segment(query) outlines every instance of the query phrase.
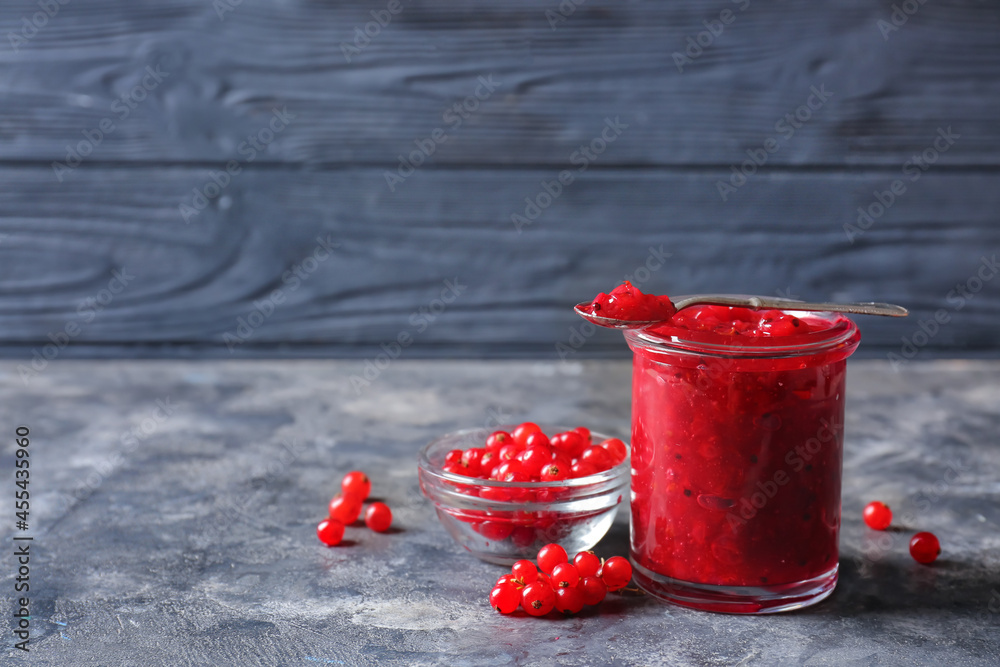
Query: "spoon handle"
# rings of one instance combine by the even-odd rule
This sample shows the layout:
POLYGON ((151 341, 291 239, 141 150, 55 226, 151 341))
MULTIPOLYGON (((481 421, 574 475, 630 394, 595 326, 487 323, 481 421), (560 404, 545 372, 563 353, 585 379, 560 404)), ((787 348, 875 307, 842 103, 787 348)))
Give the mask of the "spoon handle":
POLYGON ((812 303, 789 299, 773 297, 722 295, 698 295, 687 297, 678 297, 673 301, 677 310, 698 304, 725 305, 759 308, 768 308, 792 310, 834 312, 838 312, 897 317, 906 317, 909 311, 904 307, 888 303, 872 302, 848 303, 812 303))

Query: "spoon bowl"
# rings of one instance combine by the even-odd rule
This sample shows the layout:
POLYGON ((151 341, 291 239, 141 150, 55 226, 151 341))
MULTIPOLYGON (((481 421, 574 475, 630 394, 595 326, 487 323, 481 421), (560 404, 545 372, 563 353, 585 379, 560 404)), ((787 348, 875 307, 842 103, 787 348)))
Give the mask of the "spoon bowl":
MULTIPOLYGON (((837 303, 823 302, 816 303, 778 297, 768 297, 744 295, 704 294, 698 295, 681 296, 672 300, 677 311, 696 305, 714 305, 743 307, 755 309, 777 309, 819 312, 836 312, 894 317, 904 317, 908 315, 908 310, 902 306, 878 302, 837 303)), ((619 329, 642 329, 664 323, 668 320, 627 320, 596 315, 586 311, 593 303, 589 301, 577 304, 574 308, 575 312, 588 321, 598 326, 619 329)))

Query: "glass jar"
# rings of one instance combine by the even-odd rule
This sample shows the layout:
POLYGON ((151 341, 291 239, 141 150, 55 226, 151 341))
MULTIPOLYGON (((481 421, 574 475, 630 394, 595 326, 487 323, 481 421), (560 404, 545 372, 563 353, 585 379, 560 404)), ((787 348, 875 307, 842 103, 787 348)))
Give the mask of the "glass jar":
POLYGON ((647 592, 666 601, 704 610, 735 613, 767 613, 794 609, 819 602, 832 592, 837 582, 846 358, 856 350, 861 335, 853 322, 841 315, 784 311, 809 323, 808 333, 774 337, 724 336, 711 332, 661 327, 654 331, 626 330, 625 337, 633 352, 631 552, 637 583, 647 592))

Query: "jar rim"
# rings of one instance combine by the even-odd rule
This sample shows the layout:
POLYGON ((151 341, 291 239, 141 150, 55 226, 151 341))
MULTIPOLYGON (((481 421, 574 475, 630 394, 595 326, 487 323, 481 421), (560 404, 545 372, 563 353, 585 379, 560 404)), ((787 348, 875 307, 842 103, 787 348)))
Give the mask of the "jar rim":
POLYGON ((807 318, 811 321, 826 320, 830 326, 823 329, 787 336, 734 336, 705 331, 694 331, 678 327, 660 326, 657 334, 644 329, 631 329, 622 331, 630 347, 653 352, 664 352, 702 356, 770 358, 793 357, 829 351, 841 347, 856 347, 860 339, 859 329, 854 321, 840 313, 821 314, 809 311, 782 310, 787 314, 801 318, 807 318))

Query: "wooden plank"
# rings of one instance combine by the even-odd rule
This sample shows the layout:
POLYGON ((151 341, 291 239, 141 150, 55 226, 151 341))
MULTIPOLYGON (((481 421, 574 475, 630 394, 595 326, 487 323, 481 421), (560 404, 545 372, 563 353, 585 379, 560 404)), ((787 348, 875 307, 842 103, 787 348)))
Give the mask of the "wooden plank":
MULTIPOLYGON (((597 165, 730 165, 774 136, 781 144, 770 165, 882 165, 893 168, 931 145, 939 127, 951 127, 963 137, 940 159, 940 165, 999 165, 1000 133, 995 111, 1000 94, 1000 6, 954 0, 926 3, 885 40, 876 23, 891 18, 892 4, 853 0, 829 9, 804 0, 775 3, 727 3, 589 0, 552 31, 545 12, 559 7, 556 1, 528 0, 486 5, 477 2, 405 1, 400 12, 348 64, 341 45, 388 3, 289 1, 241 4, 220 19, 208 0, 73 0, 16 51, 6 42, 0 50, 0 93, 5 101, 0 127, 0 160, 66 160, 67 150, 107 118, 115 123, 86 161, 217 162, 235 156, 246 137, 265 128, 275 107, 287 108, 296 118, 258 162, 393 165, 439 128, 449 136, 429 160, 437 165, 558 165, 600 133, 605 117, 618 117, 630 127, 600 158, 597 165), (680 73, 673 57, 725 10, 735 11, 732 22, 680 73), (834 94, 792 137, 774 125, 806 102, 814 85, 834 94), (466 120, 446 116, 447 109, 475 94, 480 75, 501 83, 466 120), (120 100, 142 82, 148 65, 168 73, 130 110, 120 100)), ((0 6, 0 24, 15 32, 22 18, 39 10, 34 1, 18 0, 0 6)))
MULTIPOLYGON (((411 186, 389 194, 377 168, 324 171, 258 170, 240 173, 208 207, 185 224, 178 207, 211 180, 208 169, 85 168, 61 185, 49 182, 40 166, 0 169, 0 346, 29 350, 76 323, 72 346, 212 346, 244 352, 295 343, 321 354, 369 354, 405 332, 411 336, 410 350, 433 354, 480 354, 513 349, 556 356, 555 343, 569 340, 578 320, 569 307, 632 274, 646 288, 676 293, 722 292, 789 293, 808 299, 885 300, 913 308, 909 321, 864 319, 865 350, 886 352, 917 330, 918 322, 944 307, 951 317, 925 348, 956 353, 997 348, 1000 319, 1000 281, 989 282, 958 311, 945 300, 950 289, 976 275, 981 259, 1000 250, 1000 174, 929 173, 915 183, 852 245, 843 228, 890 183, 883 173, 762 175, 723 204, 714 188, 723 171, 684 172, 586 171, 518 235, 510 215, 524 212, 526 197, 537 198, 556 171, 432 170, 415 174, 411 186), (636 268, 659 262, 649 248, 672 255, 647 277, 636 268), (338 245, 312 268, 308 258, 322 243, 338 245), (240 339, 239 323, 256 310, 267 311, 240 339), (125 269, 128 285, 111 295, 113 271, 125 269), (447 287, 447 279, 464 286, 452 303, 447 287), (277 290, 282 303, 264 303, 277 290), (289 272, 304 265, 301 277, 289 272)), ((587 351, 622 349, 618 334, 602 331, 587 340, 587 351)))

